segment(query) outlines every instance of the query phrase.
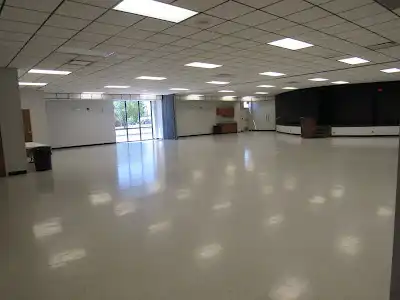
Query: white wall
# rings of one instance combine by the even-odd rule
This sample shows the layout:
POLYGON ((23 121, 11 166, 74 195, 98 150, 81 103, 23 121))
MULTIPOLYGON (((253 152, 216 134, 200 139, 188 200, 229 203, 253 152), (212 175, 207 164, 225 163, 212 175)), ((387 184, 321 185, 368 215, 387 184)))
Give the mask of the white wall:
POLYGON ((56 148, 63 147, 99 144, 108 143, 114 143, 116 140, 115 135, 113 101, 93 100, 54 100, 46 102, 46 110, 48 119, 50 142, 52 147, 56 148))
POLYGON ((275 104, 275 100, 270 100, 268 101, 257 101, 251 102, 251 106, 249 120, 249 128, 252 130, 276 130, 275 104))
POLYGON ((219 121, 216 115, 216 111, 217 107, 228 106, 235 107, 235 102, 207 101, 195 100, 191 101, 187 100, 177 100, 175 103, 175 109, 177 133, 177 137, 184 136, 207 134, 211 134, 213 130, 213 126, 219 121))
POLYGON ((17 70, 10 68, 0 68, 0 127, 2 139, 5 165, 7 174, 8 172, 27 171, 27 164, 25 144, 23 123, 21 109, 21 105, 17 74, 17 70))
POLYGON ((47 117, 46 110, 46 102, 44 99, 44 92, 31 89, 27 88, 20 89, 21 101, 21 109, 29 109, 30 111, 31 122, 33 138, 33 142, 41 143, 45 144, 49 144, 49 137, 47 117))

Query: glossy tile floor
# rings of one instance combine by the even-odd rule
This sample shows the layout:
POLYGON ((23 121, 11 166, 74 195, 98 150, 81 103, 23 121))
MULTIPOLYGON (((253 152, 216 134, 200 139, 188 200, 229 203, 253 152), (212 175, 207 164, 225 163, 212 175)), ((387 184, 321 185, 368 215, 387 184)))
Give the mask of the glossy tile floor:
POLYGON ((272 133, 246 133, 248 134, 190 138, 174 141, 136 143, 56 151, 53 157, 54 171, 0 180, 1 247, 0 251, 0 299, 31 300, 130 300, 134 299, 153 300, 167 299, 180 300, 303 300, 388 300, 389 289, 397 161, 397 138, 378 138, 301 140, 297 137, 272 133))

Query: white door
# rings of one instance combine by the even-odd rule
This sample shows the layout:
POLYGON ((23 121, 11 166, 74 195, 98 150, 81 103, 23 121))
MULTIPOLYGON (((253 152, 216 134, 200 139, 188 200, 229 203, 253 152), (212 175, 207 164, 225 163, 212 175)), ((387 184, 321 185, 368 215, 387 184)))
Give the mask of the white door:
POLYGON ((250 123, 250 128, 253 130, 276 130, 275 115, 275 100, 269 101, 257 101, 251 103, 251 115, 249 119, 250 123))

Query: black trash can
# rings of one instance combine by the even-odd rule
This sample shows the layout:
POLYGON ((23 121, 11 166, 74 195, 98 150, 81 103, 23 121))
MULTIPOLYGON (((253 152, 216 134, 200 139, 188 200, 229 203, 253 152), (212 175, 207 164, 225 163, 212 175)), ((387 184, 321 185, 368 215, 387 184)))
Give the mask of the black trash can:
POLYGON ((44 147, 38 147, 33 150, 33 155, 36 171, 43 171, 52 170, 52 163, 51 156, 52 154, 51 147, 47 147, 43 146, 44 147))

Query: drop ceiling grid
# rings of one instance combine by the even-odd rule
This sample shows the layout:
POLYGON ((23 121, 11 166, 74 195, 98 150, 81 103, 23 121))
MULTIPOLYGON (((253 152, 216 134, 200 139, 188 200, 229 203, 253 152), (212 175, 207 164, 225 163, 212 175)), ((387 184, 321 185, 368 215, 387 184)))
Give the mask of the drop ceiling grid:
MULTIPOLYGON (((157 29, 157 31, 151 32, 150 36, 145 38, 144 41, 145 41, 151 38, 158 35, 163 38, 157 40, 159 43, 161 40, 163 46, 156 50, 154 50, 148 53, 143 53, 136 54, 139 56, 132 55, 128 58, 124 60, 116 61, 111 61, 105 64, 96 66, 91 66, 82 68, 80 72, 77 71, 76 75, 86 76, 85 78, 92 74, 95 79, 97 74, 101 75, 99 74, 107 73, 107 70, 112 70, 111 68, 122 64, 131 62, 132 60, 135 61, 138 56, 146 58, 146 57, 150 57, 150 62, 154 61, 155 63, 154 65, 143 63, 141 68, 138 69, 138 71, 141 70, 155 71, 162 69, 164 71, 170 70, 170 64, 165 64, 168 67, 162 68, 160 67, 164 64, 162 63, 163 58, 169 59, 169 57, 175 57, 175 60, 172 62, 180 63, 181 58, 189 62, 193 56, 193 58, 199 58, 199 59, 203 58, 207 60, 213 60, 213 57, 216 61, 219 57, 221 60, 224 55, 220 53, 218 53, 218 49, 223 47, 228 50, 233 49, 232 51, 239 53, 238 58, 238 62, 234 64, 234 67, 230 68, 232 71, 236 71, 237 75, 240 76, 242 72, 243 74, 248 72, 241 71, 243 70, 242 65, 247 64, 257 67, 257 65, 261 65, 260 70, 269 66, 267 65, 279 67, 282 66, 282 69, 290 70, 303 69, 313 69, 318 72, 326 71, 330 64, 335 68, 343 67, 343 65, 332 60, 326 59, 322 56, 318 55, 320 51, 315 51, 312 53, 307 54, 307 49, 303 51, 289 53, 291 52, 288 52, 285 53, 280 50, 272 55, 274 59, 269 61, 267 56, 264 60, 260 62, 260 56, 256 60, 251 57, 252 53, 254 53, 253 56, 257 55, 262 56, 265 54, 271 54, 277 50, 269 46, 265 47, 264 49, 269 47, 270 49, 266 51, 262 50, 253 51, 253 47, 252 46, 256 45, 261 46, 266 45, 256 40, 257 37, 252 38, 248 39, 243 39, 243 37, 238 39, 237 34, 241 31, 250 29, 264 31, 266 35, 271 34, 271 38, 273 38, 276 32, 271 32, 261 29, 256 26, 249 26, 244 24, 236 23, 235 19, 230 19, 229 20, 230 16, 223 15, 224 19, 214 26, 214 29, 212 27, 207 30, 202 30, 201 32, 213 32, 213 30, 217 31, 217 32, 222 35, 205 41, 199 41, 203 43, 186 47, 181 50, 178 46, 174 44, 180 41, 189 38, 193 35, 193 37, 200 32, 194 32, 192 34, 186 35, 174 41, 172 39, 168 41, 168 36, 165 36, 166 33, 174 27, 174 24, 168 24, 172 26, 167 26, 162 29, 157 29), (309 61, 311 60, 298 54, 304 54, 308 55, 312 59, 314 56, 318 62, 318 67, 316 67, 314 63, 309 61), (238 24, 233 26, 242 29, 239 31, 235 31, 231 32, 229 31, 235 30, 235 28, 230 29, 229 26, 225 27, 222 25, 227 23, 231 24, 238 24), (200 50, 201 52, 194 56, 189 55, 185 55, 185 52, 188 52, 188 50, 200 50), (292 64, 296 64, 296 66, 291 68, 289 66, 285 66, 289 60, 292 64), (195 47, 204 44, 205 49, 198 49, 202 47, 195 47), (209 48, 212 46, 216 48, 211 50, 212 51, 207 50, 207 46, 209 48), (236 43, 229 44, 233 41, 239 41, 236 43), (224 34, 225 31, 230 33, 228 34, 224 34), (176 51, 171 52, 172 49, 175 49, 176 51), (228 45, 223 45, 228 42, 228 45), (293 58, 294 56, 298 56, 294 59, 293 58), (223 39, 220 37, 227 37, 223 39), (182 52, 182 58, 180 55, 182 52), (147 67, 150 66, 150 68, 147 67), (233 22, 229 23, 228 22, 233 22)), ((280 10, 279 14, 284 16, 275 15, 276 19, 274 20, 281 20, 281 19, 288 22, 292 22, 288 24, 294 24, 294 26, 288 27, 278 31, 278 32, 287 30, 294 27, 294 33, 299 32, 306 29, 315 30, 312 28, 307 26, 307 23, 295 22, 292 21, 290 16, 297 15, 297 20, 300 12, 300 17, 307 17, 307 14, 303 12, 305 11, 316 8, 320 8, 319 6, 315 6, 309 1, 294 1, 300 3, 308 3, 308 5, 303 5, 299 4, 300 11, 296 11, 286 16, 285 10, 280 10), (301 15, 302 11, 304 15, 301 15)), ((271 2, 269 6, 263 7, 251 7, 251 2, 257 3, 257 0, 241 0, 237 1, 223 1, 225 2, 217 1, 213 2, 217 4, 231 4, 235 3, 236 7, 240 7, 239 12, 230 12, 231 17, 234 15, 239 18, 242 17, 241 12, 252 13, 258 11, 268 13, 268 7, 270 7, 278 4, 281 2, 287 1, 289 0, 279 1, 262 1, 265 2, 271 2), (248 8, 243 10, 243 6, 248 8)), ((85 38, 89 40, 93 38, 94 39, 99 38, 93 33, 88 34, 88 29, 92 24, 96 24, 96 26, 101 26, 96 31, 101 31, 102 23, 97 21, 105 16, 108 13, 114 11, 110 10, 111 6, 107 8, 102 8, 103 13, 78 31, 69 39, 65 38, 64 40, 60 40, 59 42, 63 42, 74 41, 78 41, 74 38, 80 33, 84 33, 86 34, 85 38)), ((96 44, 90 49, 95 49, 99 47, 107 47, 109 41, 114 38, 119 38, 118 34, 123 30, 124 26, 120 26, 123 28, 116 27, 120 25, 112 26, 107 26, 105 23, 103 27, 109 29, 108 34, 104 34, 104 40, 97 40, 100 42, 96 44), (116 29, 121 29, 120 31, 116 29)), ((59 45, 58 44, 49 46, 50 51, 51 50, 49 55, 42 59, 40 63, 45 66, 47 62, 50 67, 51 65, 53 56, 61 53, 54 52, 57 48, 53 50, 54 47, 59 45)), ((371 4, 371 1, 365 0, 357 2, 361 5, 348 9, 351 11, 360 7, 371 4)), ((214 9, 213 6, 202 12, 209 13, 209 11, 215 15, 214 18, 218 18, 218 14, 222 13, 214 9)), ((324 48, 321 46, 319 46, 322 52, 325 51, 331 51, 336 54, 336 53, 340 53, 341 55, 345 55, 345 52, 339 52, 334 49, 328 48, 324 48)), ((34 61, 34 59, 29 57, 29 53, 25 53, 26 51, 20 53, 22 60, 26 58, 27 60, 34 61)), ((63 1, 69 3, 73 3, 74 5, 81 4, 81 2, 91 2, 92 5, 94 1, 87 1, 78 0, 76 1, 63 1)), ((50 79, 56 82, 61 84, 65 81, 66 83, 69 76, 64 77, 66 78, 60 79, 61 78, 54 79, 50 79)), ((184 3, 195 3, 195 1, 190 1, 180 0, 176 2, 173 2, 185 7, 184 3)), ((183 74, 190 74, 196 72, 192 72, 184 73, 184 67, 181 66, 175 69, 183 74)), ((299 35, 294 34, 292 37, 296 38, 298 36, 302 36, 302 34, 306 37, 310 32, 306 32, 299 35)), ((125 78, 131 81, 132 77, 129 72, 125 74, 125 78)), ((78 76, 73 76, 77 78, 71 81, 80 81, 84 78, 78 76)), ((59 65, 59 61, 55 60, 54 67, 62 67, 59 65)), ((260 80, 258 73, 254 73, 253 78, 260 80)), ((229 68, 229 62, 234 62, 235 59, 229 59, 226 64, 229 68)), ((125 48, 136 50, 143 50, 139 48, 134 48, 124 47, 125 48)), ((53 11, 50 16, 58 16, 57 13, 53 11)), ((135 28, 135 23, 130 26, 125 28, 135 28)), ((100 7, 95 7, 94 10, 99 12, 100 7)), ((328 16, 325 14, 319 19, 323 19, 328 16)), ((152 23, 151 18, 145 18, 150 21, 147 23, 152 23)), ((360 49, 365 49, 366 51, 370 51, 362 46, 360 49)), ((115 22, 112 19, 105 22, 115 22)), ((32 51, 35 51, 37 49, 34 47, 32 47, 32 51)), ((40 36, 40 29, 36 36, 40 36)), ((137 22, 143 21, 140 17, 137 22)), ((364 28, 362 26, 356 25, 360 28, 364 28)), ((287 36, 282 34, 277 36, 287 36)), ((218 71, 224 73, 222 69, 218 71)), ((214 1, 212 1, 205 1, 210 3, 214 1)), ((120 76, 119 78, 124 78, 124 76, 120 76)), ((339 12, 343 14, 347 12, 339 12)), ((198 78, 193 75, 192 76, 194 78, 198 78)), ((178 81, 179 81, 179 77, 176 77, 178 81)), ((91 13, 92 16, 96 14, 91 13)), ((2 29, 1 24, 0 25, 0 29, 2 29)), ((89 29, 90 32, 94 30, 89 29)), ((25 68, 29 69, 31 66, 25 68)), ((213 73, 206 73, 211 75, 213 73)), ((1 22, 3 15, 0 19, 1 22)), ((10 1, 11 5, 13 1, 10 1)), ((327 3, 335 2, 331 1, 327 3)), ((396 20, 399 20, 398 16, 396 20)), ((186 24, 183 21, 182 24, 186 24)), ((191 26, 186 28, 192 28, 191 26)), ((65 31, 64 34, 68 34, 65 31)), ((205 78, 203 76, 199 78, 205 78)), ((238 78, 237 80, 243 80, 238 78)), ((269 12, 270 16, 272 14, 269 12)), ((349 15, 354 15, 353 13, 349 15)), ((339 17, 343 19, 340 15, 339 17)), ((124 48, 119 48, 122 50, 124 48)), ((41 64, 36 64, 39 66, 41 64)), ((315 20, 310 21, 314 22, 315 20)), ((136 18, 139 16, 135 16, 136 18)), ((112 76, 108 77, 111 78, 112 76)), ((171 76, 168 77, 172 78, 171 76)), ((9 2, 6 3, 9 4, 9 2)), ((180 24, 177 25, 180 26, 180 24)), ((318 45, 318 43, 315 44, 318 45)))

